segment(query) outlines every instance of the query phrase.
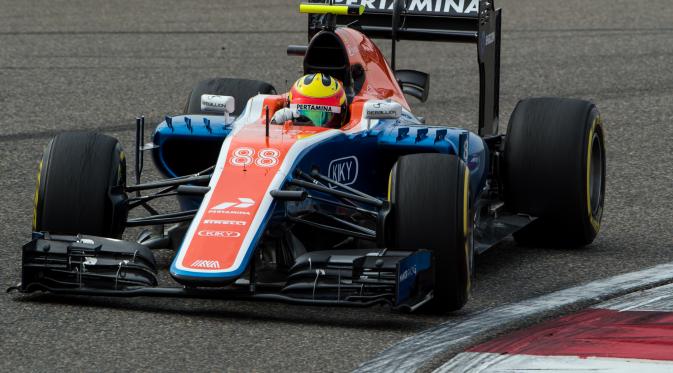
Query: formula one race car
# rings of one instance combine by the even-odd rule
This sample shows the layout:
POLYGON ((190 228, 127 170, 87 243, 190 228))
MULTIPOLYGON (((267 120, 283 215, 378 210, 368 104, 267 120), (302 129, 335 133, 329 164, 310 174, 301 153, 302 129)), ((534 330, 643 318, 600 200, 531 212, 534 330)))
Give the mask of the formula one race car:
POLYGON ((591 243, 600 229, 605 185, 605 152, 601 117, 593 103, 574 99, 533 98, 520 101, 511 116, 506 135, 498 134, 501 13, 491 0, 410 2, 395 0, 390 6, 364 0, 361 6, 310 2, 301 5, 301 11, 309 14, 309 45, 288 47, 288 54, 302 56, 304 73, 329 75, 341 83, 346 93, 349 117, 339 129, 285 122, 276 125, 270 119, 288 103, 288 94, 277 94, 270 84, 253 80, 215 78, 196 84, 181 115, 168 117, 157 126, 151 143, 143 145, 144 120, 137 120, 135 185, 126 184, 126 157, 118 140, 99 133, 64 133, 49 141, 40 164, 34 201, 33 238, 23 248, 20 292, 48 291, 53 293, 113 296, 172 296, 281 301, 300 304, 362 306, 387 303, 395 309, 410 311, 422 308, 441 313, 461 308, 469 298, 475 256, 512 234, 517 241, 535 245, 580 246, 591 243), (403 39, 476 43, 480 81, 478 133, 441 124, 431 125, 412 113, 404 94, 425 101, 429 91, 429 76, 421 71, 395 69, 395 41, 403 39), (175 249, 170 275, 182 286, 160 287, 153 249, 175 249), (140 183, 144 152, 151 152, 157 168, 167 177, 161 181, 140 183), (151 201, 176 196, 181 210, 160 214, 151 201), (390 66, 370 37, 392 39, 393 46, 390 66), (134 242, 119 240, 127 227, 148 226, 134 242), (146 216, 128 213, 132 209, 150 213, 146 216))

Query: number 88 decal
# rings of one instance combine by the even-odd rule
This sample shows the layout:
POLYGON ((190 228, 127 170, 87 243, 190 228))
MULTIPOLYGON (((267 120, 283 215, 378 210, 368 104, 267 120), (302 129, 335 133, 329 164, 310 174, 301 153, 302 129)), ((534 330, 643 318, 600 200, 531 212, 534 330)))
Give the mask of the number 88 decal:
POLYGON ((260 150, 257 157, 255 157, 255 150, 248 147, 238 147, 232 153, 232 158, 230 159, 230 163, 235 166, 244 167, 250 165, 254 162, 259 167, 266 167, 264 168, 272 167, 278 164, 278 159, 280 155, 280 151, 273 148, 265 148, 260 150))
POLYGON ((255 161, 255 164, 260 167, 271 167, 275 166, 278 162, 278 158, 280 154, 279 150, 271 148, 267 148, 259 151, 258 157, 255 161))

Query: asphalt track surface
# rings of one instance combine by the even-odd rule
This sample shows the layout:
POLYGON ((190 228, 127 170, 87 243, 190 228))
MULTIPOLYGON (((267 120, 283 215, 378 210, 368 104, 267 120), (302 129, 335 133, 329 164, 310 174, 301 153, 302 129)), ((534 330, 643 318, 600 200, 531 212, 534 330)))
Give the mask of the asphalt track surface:
MULTIPOLYGON (((347 371, 403 338, 460 315, 556 291, 583 282, 673 261, 672 130, 673 112, 673 4, 668 0, 629 1, 623 0, 499 1, 504 11, 502 63, 501 125, 502 129, 519 97, 553 95, 595 100, 603 114, 607 133, 608 183, 602 231, 593 245, 584 249, 564 250, 519 247, 509 240, 477 259, 478 274, 472 299, 459 314, 440 317, 391 313, 387 308, 347 309, 201 300, 159 299, 121 299, 0 295, 0 371, 111 371, 115 370, 200 371, 347 371)), ((152 125, 166 114, 178 114, 193 83, 212 76, 256 78, 269 81, 280 91, 301 74, 299 58, 285 56, 285 45, 305 42, 305 16, 296 13, 297 1, 59 1, 49 0, 25 2, 0 0, 0 250, 0 285, 5 287, 19 281, 20 246, 29 239, 35 171, 43 147, 53 134, 76 129, 97 129, 118 137, 130 150, 133 137, 133 117, 144 114, 152 125)), ((411 103, 429 122, 474 127, 478 107, 476 52, 473 46, 402 42, 397 66, 427 71, 432 77, 430 100, 424 104, 411 103)), ((171 256, 161 252, 161 263, 167 267, 171 256)), ((154 174, 150 161, 147 179, 154 174)), ((385 52, 389 43, 380 42, 385 52)))

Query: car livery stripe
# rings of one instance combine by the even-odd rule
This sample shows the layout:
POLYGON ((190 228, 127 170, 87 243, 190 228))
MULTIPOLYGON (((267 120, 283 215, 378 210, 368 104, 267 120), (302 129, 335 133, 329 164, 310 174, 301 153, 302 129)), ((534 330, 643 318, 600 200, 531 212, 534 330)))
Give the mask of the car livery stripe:
MULTIPOLYGON (((180 276, 230 278, 239 276, 247 266, 247 259, 259 236, 272 208, 273 200, 269 192, 282 186, 302 152, 319 143, 342 133, 336 130, 313 127, 272 126, 269 139, 264 136, 265 127, 259 117, 256 123, 238 126, 224 142, 213 177, 210 182, 211 191, 206 194, 197 214, 191 225, 171 267, 171 273, 180 276)), ((259 96, 250 103, 254 106, 251 110, 261 112, 263 96, 259 96)))
MULTIPOLYGON (((272 126, 269 139, 264 136, 263 108, 268 105, 274 107, 276 96, 258 95, 250 100, 244 111, 234 124, 234 128, 224 141, 213 176, 209 184, 211 190, 206 194, 196 215, 190 226, 169 271, 176 277, 215 278, 225 281, 237 278, 245 271, 250 256, 260 237, 273 209, 273 198, 269 195, 270 191, 281 187, 305 152, 317 145, 341 135, 354 135, 367 130, 366 120, 362 116, 362 110, 351 111, 351 122, 341 130, 312 127, 272 126), (263 154, 260 161, 260 150, 270 150, 263 154), (277 159, 276 163, 268 159, 277 159)), ((354 106, 361 109, 365 101, 354 106)))

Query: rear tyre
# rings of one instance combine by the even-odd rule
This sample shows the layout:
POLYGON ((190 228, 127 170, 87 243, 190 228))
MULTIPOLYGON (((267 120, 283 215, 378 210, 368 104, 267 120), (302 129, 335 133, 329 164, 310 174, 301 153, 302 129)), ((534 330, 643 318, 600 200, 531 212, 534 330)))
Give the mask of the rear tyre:
POLYGON ((433 252, 435 284, 433 301, 426 308, 433 313, 443 313, 460 309, 467 301, 470 295, 473 251, 472 227, 473 223, 469 192, 469 171, 465 163, 456 156, 439 154, 415 154, 400 157, 391 171, 389 197, 391 204, 389 247, 401 249, 426 249, 433 252))
POLYGON ((126 178, 125 155, 119 142, 114 138, 99 133, 83 132, 61 134, 52 139, 47 146, 40 162, 34 199, 33 230, 67 235, 86 234, 107 237, 119 237, 123 232, 127 216, 125 188, 126 178))
POLYGON ((184 110, 184 114, 213 114, 201 110, 201 95, 206 94, 234 96, 235 102, 235 111, 231 114, 237 116, 242 112, 246 105, 249 99, 259 94, 276 94, 275 88, 270 84, 262 81, 242 79, 220 78, 210 78, 202 81, 196 84, 188 98, 184 110))
POLYGON ((605 152, 602 122, 599 112, 594 104, 581 100, 554 98, 532 98, 519 101, 510 119, 506 140, 504 187, 506 204, 511 211, 537 216, 537 220, 514 235, 517 242, 524 244, 557 247, 579 247, 591 243, 599 232, 603 209, 605 186, 605 152))

